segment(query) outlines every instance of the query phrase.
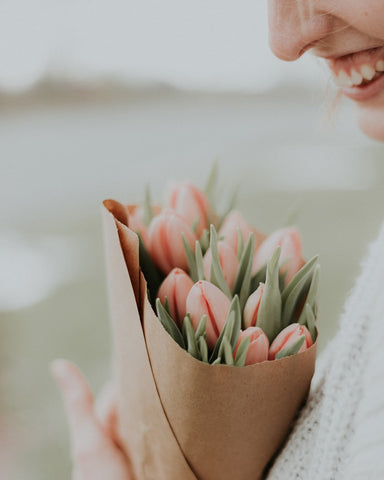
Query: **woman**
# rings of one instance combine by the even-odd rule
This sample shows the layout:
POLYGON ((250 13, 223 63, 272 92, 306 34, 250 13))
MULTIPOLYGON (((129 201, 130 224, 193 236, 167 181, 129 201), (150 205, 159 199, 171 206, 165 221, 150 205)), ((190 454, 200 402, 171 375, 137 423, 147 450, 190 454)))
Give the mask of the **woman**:
MULTIPOLYGON (((296 424, 295 428, 268 475, 269 480, 309 479, 314 480, 384 478, 384 459, 382 453, 384 445, 384 409, 383 398, 384 358, 382 346, 384 341, 384 296, 382 292, 384 276, 384 230, 372 247, 361 276, 347 304, 341 323, 340 331, 319 360, 309 399, 296 424)), ((384 141, 384 3, 376 0, 268 0, 270 19, 270 36, 273 53, 284 60, 296 60, 308 50, 326 60, 342 93, 356 102, 360 127, 366 134, 384 141)), ((53 372, 63 393, 71 430, 75 479, 132 480, 129 465, 119 450, 114 427, 115 417, 113 392, 109 391, 103 395, 99 408, 94 408, 91 392, 75 366, 60 359, 53 364, 53 372)))

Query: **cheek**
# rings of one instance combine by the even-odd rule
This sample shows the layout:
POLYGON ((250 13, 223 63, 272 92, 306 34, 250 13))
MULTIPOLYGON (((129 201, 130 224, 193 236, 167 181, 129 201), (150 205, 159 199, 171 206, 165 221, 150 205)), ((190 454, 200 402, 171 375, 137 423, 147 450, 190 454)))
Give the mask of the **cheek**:
POLYGON ((384 141, 384 92, 373 102, 366 102, 363 104, 357 104, 358 114, 358 118, 360 129, 367 135, 375 139, 379 140, 384 141))

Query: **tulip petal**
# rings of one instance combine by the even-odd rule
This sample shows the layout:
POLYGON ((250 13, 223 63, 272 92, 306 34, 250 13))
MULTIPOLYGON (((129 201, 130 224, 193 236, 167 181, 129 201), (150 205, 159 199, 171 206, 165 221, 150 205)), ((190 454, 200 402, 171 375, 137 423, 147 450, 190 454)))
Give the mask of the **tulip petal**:
POLYGON ((183 336, 176 324, 172 318, 168 313, 161 303, 160 299, 158 297, 156 300, 156 308, 159 319, 163 325, 165 329, 171 336, 180 346, 181 348, 185 349, 186 346, 184 340, 183 336))
POLYGON ((235 359, 235 364, 237 367, 241 367, 245 365, 245 363, 248 351, 250 344, 250 338, 251 337, 247 336, 242 339, 238 348, 237 349, 235 359))
POLYGON ((304 344, 305 340, 305 335, 301 335, 297 340, 287 347, 281 350, 276 354, 275 359, 280 359, 297 354, 300 350, 304 344))
POLYGON ((146 187, 145 194, 145 198, 143 208, 143 220, 144 224, 148 227, 154 216, 153 208, 152 204, 150 188, 148 184, 146 187))
POLYGON ((258 313, 258 319, 257 324, 264 332, 271 343, 281 329, 281 296, 279 286, 279 267, 280 247, 277 247, 271 259, 267 265, 267 272, 265 285, 258 313))

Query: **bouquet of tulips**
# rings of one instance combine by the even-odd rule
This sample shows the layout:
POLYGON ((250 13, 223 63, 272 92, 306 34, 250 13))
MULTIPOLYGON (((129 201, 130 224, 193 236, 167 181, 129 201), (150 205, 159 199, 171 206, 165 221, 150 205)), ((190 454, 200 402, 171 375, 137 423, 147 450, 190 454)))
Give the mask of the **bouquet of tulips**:
POLYGON ((163 480, 258 480, 290 430, 291 423, 306 397, 314 370, 317 330, 316 326, 319 268, 317 255, 305 263, 302 254, 300 234, 292 227, 280 229, 268 236, 250 226, 239 212, 231 209, 221 217, 213 206, 211 180, 205 192, 190 183, 177 183, 170 190, 166 207, 153 205, 148 194, 143 205, 123 205, 110 199, 104 202, 105 233, 109 291, 114 340, 115 364, 119 395, 119 430, 123 445, 129 453, 137 478, 163 480))

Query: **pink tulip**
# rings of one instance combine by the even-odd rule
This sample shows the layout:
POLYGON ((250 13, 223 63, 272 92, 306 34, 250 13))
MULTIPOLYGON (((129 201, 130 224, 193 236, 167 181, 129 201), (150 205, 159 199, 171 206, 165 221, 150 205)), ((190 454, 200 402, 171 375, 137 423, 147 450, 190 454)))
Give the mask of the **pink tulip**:
POLYGON ((196 231, 196 235, 200 237, 204 230, 209 228, 208 221, 209 212, 210 208, 208 199, 204 193, 191 183, 186 182, 184 183, 179 183, 174 186, 170 192, 169 197, 169 206, 185 219, 190 226, 191 226, 198 220, 196 231))
MULTIPOLYGON (((234 287, 239 265, 239 262, 235 253, 231 247, 227 244, 225 242, 219 241, 217 245, 218 245, 218 251, 220 263, 223 271, 224 278, 230 290, 232 291, 234 287)), ((212 254, 209 248, 204 257, 204 274, 206 279, 210 280, 210 275, 212 259, 212 254)))
POLYGON ((186 314, 186 301, 189 293, 194 284, 191 278, 180 268, 174 268, 168 275, 162 283, 157 294, 163 306, 167 297, 171 316, 179 326, 182 327, 184 318, 186 314))
POLYGON ((248 224, 247 223, 240 212, 233 210, 226 217, 221 227, 219 232, 219 236, 223 236, 226 243, 231 246, 235 253, 237 254, 238 242, 238 229, 240 229, 245 243, 247 242, 250 233, 253 232, 255 237, 255 252, 259 246, 264 239, 265 235, 255 229, 248 224))
POLYGON ((261 245, 256 253, 254 260, 252 273, 254 274, 264 266, 271 258, 277 246, 281 246, 281 253, 279 263, 281 267, 281 274, 286 274, 285 281, 286 286, 290 282, 295 274, 305 263, 302 256, 302 246, 299 232, 294 228, 286 228, 278 230, 267 237, 261 245))
POLYGON ((194 328, 196 330, 203 315, 207 315, 207 322, 206 326, 207 342, 209 348, 213 349, 224 326, 230 307, 230 300, 219 288, 207 281, 199 281, 191 289, 187 298, 187 311, 191 316, 191 321, 194 328))
POLYGON ((184 270, 188 270, 188 264, 183 242, 182 235, 183 233, 187 242, 194 251, 196 239, 195 234, 185 220, 175 212, 169 209, 165 209, 157 216, 153 218, 148 230, 148 249, 152 259, 158 267, 163 273, 168 274, 173 268, 178 267, 184 270))
POLYGON ((304 351, 313 345, 313 341, 309 331, 306 327, 297 323, 295 323, 290 325, 281 331, 274 340, 271 345, 269 352, 269 360, 274 360, 277 353, 282 350, 293 344, 301 336, 305 335, 305 339, 303 344, 298 353, 300 353, 304 351))
POLYGON ((246 358, 245 365, 250 365, 268 360, 269 342, 268 338, 264 333, 261 328, 257 327, 249 327, 245 330, 240 332, 238 342, 236 348, 234 352, 234 358, 235 358, 237 350, 242 340, 246 337, 250 337, 250 343, 246 358))
MULTIPOLYGON (((148 229, 143 220, 144 216, 143 207, 134 205, 127 206, 129 213, 129 228, 135 232, 139 232, 142 238, 143 242, 146 247, 148 246, 148 229)), ((155 203, 152 207, 153 214, 154 216, 158 215, 161 211, 161 206, 156 204, 155 203)))
POLYGON ((261 301, 262 296, 264 289, 264 284, 260 282, 260 284, 256 291, 253 292, 248 299, 245 305, 243 316, 245 328, 257 326, 257 317, 261 301))

